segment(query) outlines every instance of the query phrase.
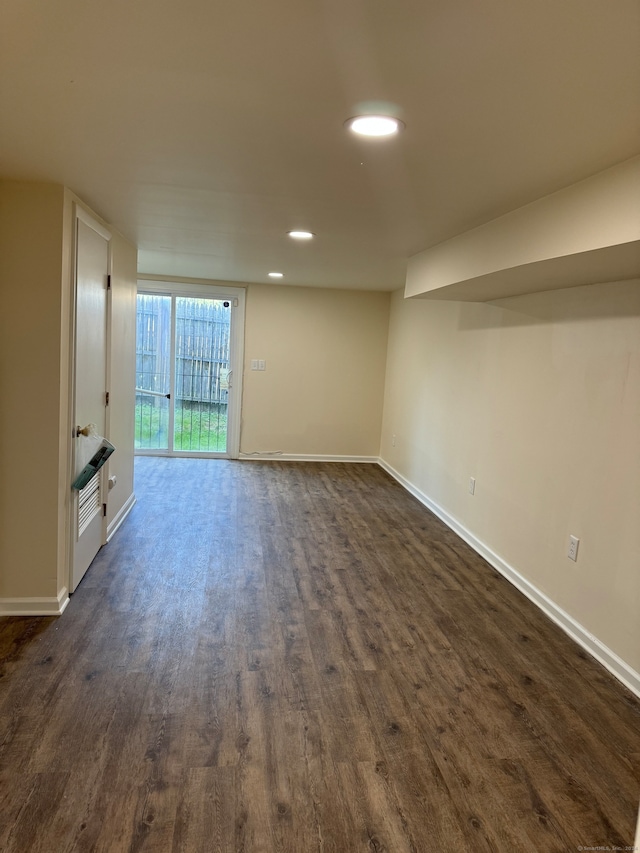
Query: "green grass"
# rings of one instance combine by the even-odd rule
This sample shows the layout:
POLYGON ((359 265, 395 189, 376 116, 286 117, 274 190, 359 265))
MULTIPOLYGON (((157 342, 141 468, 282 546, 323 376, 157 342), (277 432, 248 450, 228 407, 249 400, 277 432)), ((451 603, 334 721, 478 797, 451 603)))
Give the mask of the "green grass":
MULTIPOLYGON (((214 407, 208 410, 200 411, 194 408, 176 407, 174 431, 174 450, 201 452, 226 452, 227 432, 227 418, 226 407, 218 409, 214 407)), ((167 449, 168 419, 168 409, 146 403, 137 403, 135 410, 135 448, 140 450, 167 449)))

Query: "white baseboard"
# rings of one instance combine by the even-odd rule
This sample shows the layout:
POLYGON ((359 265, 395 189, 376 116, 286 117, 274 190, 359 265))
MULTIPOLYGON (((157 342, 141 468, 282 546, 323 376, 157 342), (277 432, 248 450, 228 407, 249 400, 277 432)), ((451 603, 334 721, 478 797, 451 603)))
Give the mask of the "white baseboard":
POLYGON ((238 457, 239 460, 274 461, 313 462, 332 462, 355 463, 370 463, 379 464, 379 457, 370 456, 322 455, 288 454, 277 451, 276 452, 254 453, 245 453, 241 452, 238 457))
POLYGON ((132 509, 136 502, 136 498, 133 492, 108 526, 107 531, 106 542, 108 543, 125 520, 132 509))
POLYGON ((60 592, 57 597, 53 597, 39 598, 35 597, 15 598, 0 598, 0 616, 58 616, 62 614, 69 602, 69 596, 67 588, 63 588, 60 592))
POLYGON ((541 610, 570 637, 599 662, 632 692, 640 698, 640 674, 633 669, 629 665, 547 596, 506 562, 452 516, 382 459, 377 463, 408 491, 441 520, 541 610))

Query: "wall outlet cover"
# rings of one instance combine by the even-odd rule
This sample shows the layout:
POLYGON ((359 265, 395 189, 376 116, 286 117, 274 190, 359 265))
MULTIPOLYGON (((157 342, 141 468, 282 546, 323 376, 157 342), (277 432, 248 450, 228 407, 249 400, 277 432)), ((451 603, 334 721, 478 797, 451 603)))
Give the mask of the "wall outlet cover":
POLYGON ((569 545, 567 554, 568 558, 574 561, 577 561, 578 550, 580 539, 574 536, 570 536, 569 541, 569 545))

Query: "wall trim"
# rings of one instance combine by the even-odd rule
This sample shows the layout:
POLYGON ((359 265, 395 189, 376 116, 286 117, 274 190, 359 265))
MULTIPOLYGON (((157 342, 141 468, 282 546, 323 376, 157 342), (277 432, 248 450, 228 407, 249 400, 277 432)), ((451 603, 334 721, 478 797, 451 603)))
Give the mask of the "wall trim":
POLYGON ((106 542, 108 543, 128 516, 136 502, 136 498, 135 493, 132 493, 111 522, 107 528, 106 542))
POLYGON ((65 586, 56 597, 48 597, 0 598, 0 616, 58 616, 62 614, 69 602, 69 593, 65 586))
POLYGON ((289 454, 278 451, 272 452, 239 453, 238 459, 242 461, 252 460, 261 461, 281 461, 304 462, 322 462, 367 463, 380 464, 379 457, 369 456, 329 455, 299 454, 289 454))
POLYGON ((586 629, 564 610, 505 561, 452 516, 380 457, 377 463, 410 493, 431 511, 542 611, 549 618, 632 692, 640 699, 640 675, 614 652, 586 629))

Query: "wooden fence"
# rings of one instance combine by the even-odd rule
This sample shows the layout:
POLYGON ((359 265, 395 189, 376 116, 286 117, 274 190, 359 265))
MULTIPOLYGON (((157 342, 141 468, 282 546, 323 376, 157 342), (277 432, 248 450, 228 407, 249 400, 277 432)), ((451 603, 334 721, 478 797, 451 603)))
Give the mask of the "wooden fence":
MULTIPOLYGON (((220 300, 178 297, 176 301, 176 401, 187 403, 226 404, 228 393, 230 324, 231 309, 220 300)), ((168 394, 170 387, 171 296, 139 294, 138 298, 136 362, 136 388, 160 394, 168 394)))

